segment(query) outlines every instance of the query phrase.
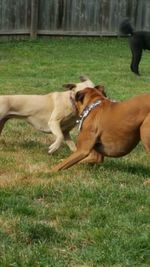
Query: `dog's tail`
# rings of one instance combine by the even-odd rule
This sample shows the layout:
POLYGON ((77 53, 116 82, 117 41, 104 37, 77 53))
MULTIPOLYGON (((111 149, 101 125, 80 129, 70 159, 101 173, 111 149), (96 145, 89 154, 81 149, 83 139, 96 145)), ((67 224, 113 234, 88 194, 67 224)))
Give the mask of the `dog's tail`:
POLYGON ((134 31, 134 30, 130 23, 128 19, 124 20, 123 20, 120 25, 120 29, 119 27, 121 33, 126 35, 130 35, 128 34, 133 35, 134 31))

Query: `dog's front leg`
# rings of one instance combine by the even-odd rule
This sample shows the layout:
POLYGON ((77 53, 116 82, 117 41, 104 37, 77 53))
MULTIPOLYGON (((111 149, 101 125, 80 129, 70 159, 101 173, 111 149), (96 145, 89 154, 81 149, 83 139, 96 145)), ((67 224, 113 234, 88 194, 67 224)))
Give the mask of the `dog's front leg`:
POLYGON ((62 162, 55 166, 51 169, 52 172, 56 172, 62 169, 66 169, 70 167, 79 162, 88 156, 90 153, 95 144, 97 137, 92 129, 86 128, 86 131, 81 131, 78 137, 77 144, 77 151, 75 152, 70 156, 62 162))
POLYGON ((61 145, 64 139, 64 136, 60 126, 60 121, 58 120, 50 120, 48 124, 49 124, 49 127, 52 133, 53 134, 57 137, 56 138, 55 142, 51 145, 49 147, 48 153, 51 154, 57 150, 61 145))
POLYGON ((78 150, 75 152, 70 156, 62 162, 51 168, 51 172, 56 172, 60 170, 69 168, 70 167, 76 163, 83 159, 88 155, 89 151, 84 151, 78 150))
POLYGON ((69 132, 65 132, 64 135, 65 141, 71 151, 74 152, 76 151, 76 147, 75 143, 71 140, 70 133, 69 132))

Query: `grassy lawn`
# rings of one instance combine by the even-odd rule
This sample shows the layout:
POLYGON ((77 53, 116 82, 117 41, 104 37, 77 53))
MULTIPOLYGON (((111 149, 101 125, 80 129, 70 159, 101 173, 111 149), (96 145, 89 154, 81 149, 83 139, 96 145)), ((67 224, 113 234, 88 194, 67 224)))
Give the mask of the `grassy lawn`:
MULTIPOLYGON (((118 159, 106 158, 104 164, 91 167, 87 165, 76 165, 68 170, 54 174, 50 174, 50 167, 69 155, 70 151, 65 145, 56 153, 52 156, 47 155, 48 145, 52 142, 52 137, 37 131, 23 121, 13 120, 7 123, 0 140, 0 266, 5 267, 95 267, 99 266, 132 267, 150 266, 150 158, 141 144, 127 156, 118 159)), ((95 38, 53 38, 49 40, 40 40, 33 42, 20 42, 0 43, 0 94, 43 94, 58 90, 62 90, 61 85, 68 82, 78 82, 78 77, 82 74, 86 74, 97 84, 104 84, 108 95, 111 99, 122 100, 141 93, 150 91, 150 54, 145 51, 140 65, 141 77, 136 76, 129 70, 130 60, 130 51, 128 47, 127 39, 95 38)), ((76 131, 72 131, 72 137, 76 139, 76 131)))

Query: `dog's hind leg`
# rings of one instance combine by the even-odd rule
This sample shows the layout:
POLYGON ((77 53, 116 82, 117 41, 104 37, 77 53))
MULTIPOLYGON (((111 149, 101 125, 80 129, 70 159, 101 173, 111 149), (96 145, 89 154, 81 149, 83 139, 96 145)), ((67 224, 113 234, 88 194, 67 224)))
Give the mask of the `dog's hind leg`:
POLYGON ((134 49, 136 48, 131 47, 132 55, 131 67, 130 65, 131 69, 131 71, 138 75, 140 75, 139 70, 139 65, 142 55, 142 48, 134 49))
POLYGON ((79 162, 80 163, 89 163, 93 164, 98 163, 102 163, 104 159, 104 156, 96 151, 96 150, 93 149, 88 156, 79 162))
POLYGON ((142 125, 141 126, 140 130, 141 140, 142 141, 145 148, 149 153, 150 151, 150 112, 147 117, 145 119, 142 125))
POLYGON ((2 131, 6 122, 8 119, 9 118, 4 118, 0 120, 0 135, 2 131))

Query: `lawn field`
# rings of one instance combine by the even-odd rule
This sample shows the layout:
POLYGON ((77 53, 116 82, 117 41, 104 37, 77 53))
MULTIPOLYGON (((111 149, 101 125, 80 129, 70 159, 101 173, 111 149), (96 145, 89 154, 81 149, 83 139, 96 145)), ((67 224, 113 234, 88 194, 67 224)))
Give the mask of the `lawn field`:
MULTIPOLYGON (((150 267, 150 158, 148 154, 140 143, 129 155, 118 159, 106 158, 104 163, 92 167, 88 165, 76 165, 68 170, 53 174, 49 172, 51 167, 70 154, 69 150, 64 144, 54 156, 47 155, 48 147, 54 137, 38 132, 25 122, 20 120, 12 120, 7 122, 0 138, 0 267, 126 267, 150 267)), ((116 100, 123 100, 138 94, 150 91, 150 53, 145 51, 140 66, 141 75, 139 78, 131 72, 129 67, 131 58, 127 38, 53 38, 34 41, 0 43, 0 94, 44 94, 55 91, 61 91, 63 83, 78 82, 80 74, 87 74, 95 84, 103 84, 109 97, 116 100)), ((72 130, 72 138, 76 141, 77 130, 72 130)))

